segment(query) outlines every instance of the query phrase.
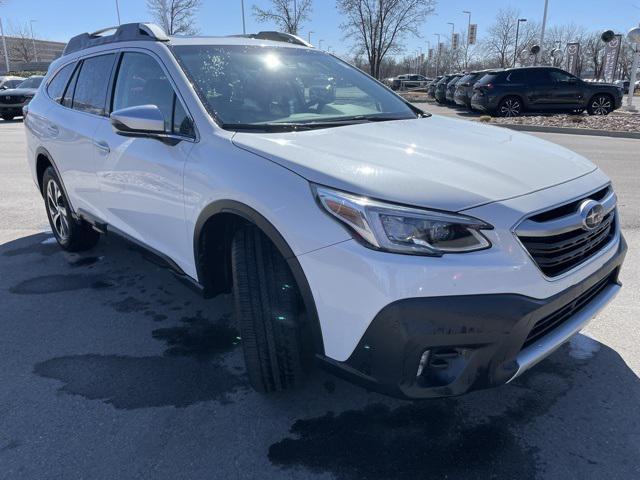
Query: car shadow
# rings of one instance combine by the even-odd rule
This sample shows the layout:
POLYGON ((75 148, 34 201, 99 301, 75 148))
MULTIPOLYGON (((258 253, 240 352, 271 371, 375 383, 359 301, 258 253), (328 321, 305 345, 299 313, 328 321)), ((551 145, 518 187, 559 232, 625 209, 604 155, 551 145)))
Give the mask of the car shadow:
MULTIPOLYGON (((57 393, 105 403, 118 411, 171 406, 179 410, 205 402, 221 414, 202 418, 203 431, 192 425, 193 432, 216 431, 216 424, 225 421, 251 432, 251 439, 228 438, 237 443, 238 455, 260 455, 285 477, 299 470, 340 479, 381 478, 602 478, 614 472, 618 478, 637 478, 640 387, 639 379, 617 352, 582 334, 512 384, 455 398, 415 402, 400 401, 371 393, 315 369, 296 391, 265 396, 250 390, 243 366, 240 338, 234 328, 228 296, 206 301, 180 283, 167 270, 145 260, 142 254, 117 238, 105 237, 95 249, 78 255, 59 252, 50 234, 37 234, 0 245, 0 303, 5 308, 2 325, 6 340, 16 345, 6 363, 23 367, 47 386, 52 403, 57 393), (48 302, 49 308, 34 316, 34 306, 48 302), (256 415, 268 417, 268 421, 255 422, 256 415), (254 449, 244 448, 250 440, 254 449), (61 338, 61 344, 48 339, 61 338)), ((212 441, 209 434, 200 439, 204 445, 212 441)))

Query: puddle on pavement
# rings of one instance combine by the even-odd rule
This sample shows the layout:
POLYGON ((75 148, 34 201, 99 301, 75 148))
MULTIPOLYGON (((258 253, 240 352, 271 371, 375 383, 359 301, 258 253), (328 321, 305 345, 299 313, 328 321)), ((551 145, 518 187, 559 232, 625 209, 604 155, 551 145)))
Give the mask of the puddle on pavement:
POLYGON ((87 289, 102 289, 114 286, 113 283, 101 275, 79 274, 58 274, 54 275, 48 275, 32 278, 19 283, 8 290, 12 293, 22 295, 44 294, 87 289))
POLYGON ((601 349, 601 343, 583 334, 579 334, 573 336, 570 340, 568 353, 573 358, 579 360, 587 360, 594 357, 595 354, 601 349))

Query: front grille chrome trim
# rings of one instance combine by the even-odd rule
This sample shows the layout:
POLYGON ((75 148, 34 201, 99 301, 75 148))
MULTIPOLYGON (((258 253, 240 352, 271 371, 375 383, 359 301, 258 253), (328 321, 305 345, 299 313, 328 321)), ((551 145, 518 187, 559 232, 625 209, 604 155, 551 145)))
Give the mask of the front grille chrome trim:
MULTIPOLYGON (((558 235, 582 228, 582 218, 577 210, 572 214, 545 222, 536 222, 528 218, 524 220, 516 227, 515 232, 518 236, 529 237, 545 237, 558 235)), ((605 210, 605 215, 612 211, 616 207, 617 201, 617 197, 612 188, 606 196, 601 202, 605 210)))

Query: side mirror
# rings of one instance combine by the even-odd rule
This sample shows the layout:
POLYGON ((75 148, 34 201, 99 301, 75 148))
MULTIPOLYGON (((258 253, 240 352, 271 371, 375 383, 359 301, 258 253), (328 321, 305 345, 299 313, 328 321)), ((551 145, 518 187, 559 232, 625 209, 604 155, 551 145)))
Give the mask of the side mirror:
POLYGON ((160 110, 156 105, 143 105, 125 108, 112 112, 110 116, 111 124, 117 132, 123 135, 140 136, 149 135, 151 136, 165 133, 165 121, 164 116, 160 110))

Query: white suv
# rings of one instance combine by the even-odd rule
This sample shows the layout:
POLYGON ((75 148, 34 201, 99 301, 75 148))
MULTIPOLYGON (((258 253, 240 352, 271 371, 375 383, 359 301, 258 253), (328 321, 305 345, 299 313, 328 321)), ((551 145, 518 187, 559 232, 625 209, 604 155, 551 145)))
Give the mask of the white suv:
POLYGON ((425 114, 370 77, 333 56, 311 48, 298 38, 271 32, 227 38, 169 38, 154 24, 127 24, 114 31, 74 36, 62 57, 54 63, 26 113, 29 164, 44 199, 52 230, 62 248, 75 251, 93 247, 101 233, 117 233, 147 248, 207 297, 234 291, 248 377, 258 391, 282 390, 299 382, 312 359, 369 388, 397 396, 419 398, 452 395, 509 382, 577 333, 619 290, 618 274, 626 249, 617 218, 616 197, 608 178, 590 162, 567 149, 509 130, 425 114))

